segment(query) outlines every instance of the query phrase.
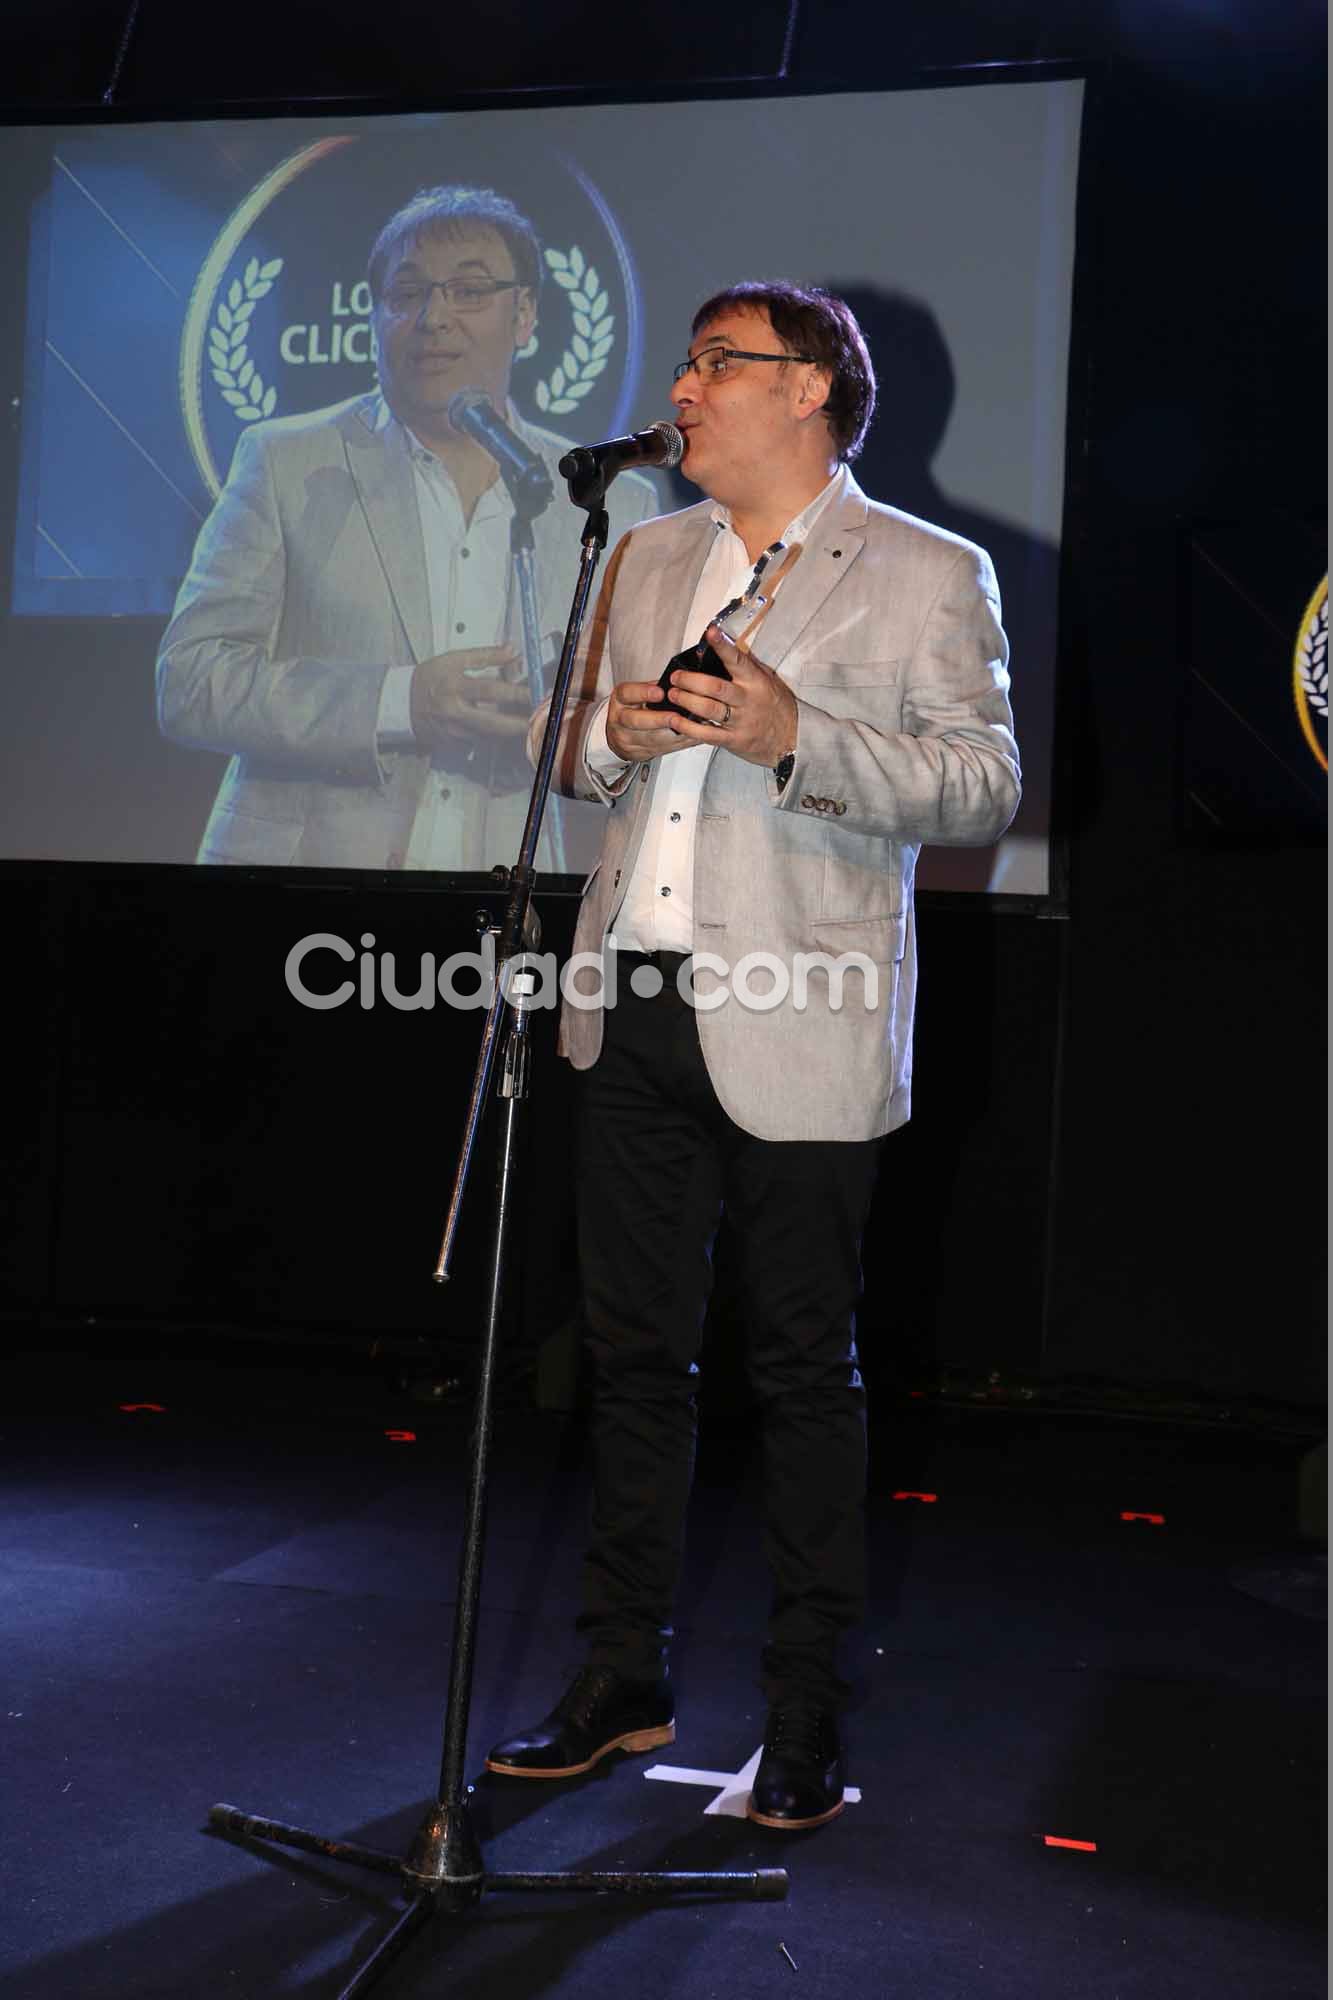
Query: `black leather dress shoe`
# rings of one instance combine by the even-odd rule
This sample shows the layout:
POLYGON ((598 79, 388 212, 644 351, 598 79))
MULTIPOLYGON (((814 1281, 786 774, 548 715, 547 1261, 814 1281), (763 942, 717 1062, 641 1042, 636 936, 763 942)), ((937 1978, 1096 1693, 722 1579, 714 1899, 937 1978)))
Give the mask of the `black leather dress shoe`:
POLYGON ((673 1698, 669 1685, 629 1681, 609 1667, 589 1666, 581 1671, 557 1705, 540 1724, 494 1747, 486 1761, 486 1769, 497 1774, 540 1779, 566 1778, 585 1772, 616 1748, 637 1753, 675 1741, 673 1698))
POLYGON ((759 1824, 783 1830, 798 1830, 818 1826, 839 1814, 844 1806, 845 1761, 834 1712, 806 1699, 780 1703, 770 1711, 761 1758, 746 1808, 748 1817, 759 1824))

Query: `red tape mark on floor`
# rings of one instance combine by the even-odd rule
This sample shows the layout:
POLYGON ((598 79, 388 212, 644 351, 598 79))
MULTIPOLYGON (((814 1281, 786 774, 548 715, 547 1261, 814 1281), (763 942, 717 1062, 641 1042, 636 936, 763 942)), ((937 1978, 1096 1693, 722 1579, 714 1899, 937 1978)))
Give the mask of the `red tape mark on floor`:
POLYGON ((398 1429, 387 1429, 383 1434, 392 1442, 417 1442, 417 1435, 410 1430, 398 1429))
POLYGON ((1121 1522, 1131 1522, 1140 1521, 1155 1525, 1165 1525, 1165 1516, 1159 1513, 1122 1510, 1120 1516, 1121 1522))
POLYGON ((1044 1843, 1049 1847, 1053 1847, 1090 1852, 1097 1852, 1097 1843, 1052 1835, 1047 1834, 1043 1836, 1044 1843))
POLYGON ((894 1492, 891 1497, 895 1501, 914 1500, 928 1504, 933 1504, 937 1502, 938 1496, 933 1492, 909 1491, 905 1490, 894 1492))
POLYGON ((143 1411, 159 1413, 165 1413, 165 1406, 154 1402, 141 1402, 137 1403, 123 1403, 118 1406, 120 1411, 128 1413, 143 1411))

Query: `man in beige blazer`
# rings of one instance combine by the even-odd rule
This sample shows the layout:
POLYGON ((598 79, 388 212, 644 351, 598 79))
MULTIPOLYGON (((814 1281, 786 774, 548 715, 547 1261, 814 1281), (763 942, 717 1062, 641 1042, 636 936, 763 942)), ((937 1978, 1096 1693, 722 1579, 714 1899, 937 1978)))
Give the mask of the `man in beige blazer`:
MULTIPOLYGON (((383 226, 369 264, 381 392, 308 415, 254 424, 241 434, 228 482, 201 533, 157 659, 158 723, 173 742, 230 756, 198 853, 200 862, 482 870, 517 853, 531 783, 521 746, 530 712, 518 599, 508 550, 513 506, 492 456, 449 424, 448 404, 463 389, 481 390, 548 469, 556 497, 535 522, 535 582, 543 633, 554 648, 565 624, 578 565, 578 532, 555 469, 568 441, 522 422, 507 401, 513 357, 536 328, 542 259, 531 223, 493 191, 450 186, 421 193, 383 226)), ((631 478, 614 497, 620 529, 656 510, 650 483, 631 478)))
POLYGON ((559 782, 610 809, 600 864, 586 888, 561 1033, 583 1081, 579 1229, 595 1390, 595 1500, 580 1619, 589 1663, 544 1722, 495 1747, 490 1769, 538 1779, 584 1771, 612 1748, 645 1749, 675 1737, 666 1655, 694 1446, 693 1382, 718 1214, 725 1204, 738 1242, 751 1321, 749 1363, 764 1426, 766 1538, 774 1592, 761 1673, 771 1711, 748 1813, 781 1830, 818 1825, 842 1809, 844 1782, 836 1644, 863 1609, 864 1404, 854 1336, 861 1236, 884 1137, 909 1117, 916 965, 912 875, 922 843, 985 844, 999 838, 1019 802, 1019 772, 995 579, 983 550, 865 498, 848 471, 873 411, 874 375, 858 326, 843 301, 793 285, 736 286, 701 307, 674 391, 688 474, 710 500, 634 529, 615 550, 589 637, 583 695, 566 715, 559 782), (706 629, 728 680, 677 666, 669 706, 656 684, 666 663, 706 629), (709 617, 739 595, 735 645, 709 617))

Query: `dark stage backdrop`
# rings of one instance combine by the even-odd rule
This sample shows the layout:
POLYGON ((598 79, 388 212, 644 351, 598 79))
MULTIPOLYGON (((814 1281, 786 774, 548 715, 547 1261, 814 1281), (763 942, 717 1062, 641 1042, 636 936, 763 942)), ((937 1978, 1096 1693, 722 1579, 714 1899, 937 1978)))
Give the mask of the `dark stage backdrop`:
MULTIPOLYGON (((916 1121, 897 1147, 867 1250, 867 1330, 883 1377, 940 1366, 1124 1386, 1133 1394, 1318 1401, 1324 1388, 1323 852, 1319 731, 1297 701, 1296 639, 1323 575, 1324 226, 1322 9, 1096 1, 1072 16, 1049 0, 876 11, 860 0, 821 0, 720 18, 704 51, 672 22, 617 17, 594 35, 573 1, 527 16, 450 15, 450 88, 694 80, 789 71, 798 83, 859 88, 952 64, 1067 57, 1101 62, 1087 104, 1089 203, 1075 308, 1073 390, 1085 414, 1067 470, 1076 505, 1062 591, 1072 620, 1061 664, 1069 921, 925 909, 916 1121), (980 991, 990 1028, 980 1047, 960 1027, 980 991)), ((281 957, 295 935, 364 926, 405 957, 466 926, 474 897, 426 899, 324 885, 201 883, 197 873, 55 868, 6 872, 11 1026, 0 1301, 16 1324, 115 1314, 168 1328, 202 1320, 351 1341, 437 1327, 442 1301, 427 1279, 471 1051, 466 1015, 297 1014, 281 984, 281 957)), ((417 98, 431 58, 417 11, 388 0, 367 19, 296 8, 286 21, 240 0, 208 61, 211 92, 252 92, 256 46, 274 96, 354 89, 417 98)), ((528 1217, 516 1318, 529 1342, 569 1310, 573 1296, 563 1211, 568 1076, 544 1062, 533 1162, 557 1201, 528 1217)), ((97 98, 111 72, 125 11, 89 3, 83 35, 34 7, 10 15, 9 89, 33 105, 97 98)), ((124 102, 178 102, 200 85, 193 31, 175 11, 144 6, 119 79, 124 102)), ((936 519, 945 481, 927 451, 911 461, 886 438, 870 490, 936 519)), ((97 665, 66 626, 72 726, 96 691, 97 665)), ((892 386, 910 433, 912 369, 930 366, 926 345, 892 386)), ((552 942, 569 906, 551 906, 552 942)))
MULTIPOLYGON (((9 1150, 17 1170, 0 1297, 69 1325, 88 1319, 205 1329, 235 1327, 355 1342, 378 1337, 408 1360, 418 1338, 462 1362, 476 1332, 490 1227, 491 1155, 484 1144, 469 1200, 455 1282, 442 1289, 430 1283, 475 1056, 479 1013, 351 1005, 313 1013, 291 998, 282 969, 295 934, 374 935, 377 953, 392 951, 401 987, 415 986, 420 957, 474 949, 473 899, 247 884, 212 875, 186 898, 170 871, 96 881, 67 870, 57 884, 16 884, 14 912, 32 948, 16 1029, 30 1055, 13 1079, 9 1150)), ((1041 1271, 1059 925, 1032 930, 997 919, 981 936, 945 909, 921 919, 932 1004, 917 1051, 918 1122, 893 1143, 867 1245, 867 1368, 883 1381, 912 1377, 944 1358, 966 1369, 1036 1372, 1040 1364, 1041 1271), (991 1182, 990 1133, 1008 1132, 1009 1172, 1000 1186, 991 1182), (1022 1038, 1002 1046, 1002 1023, 1023 1019, 1022 1038), (993 1025, 961 1037, 962 1016, 993 1025)), ((554 1013, 535 1013, 536 1085, 510 1290, 511 1334, 529 1359, 578 1312, 569 1145, 574 1075, 554 1054, 554 1013)), ((574 903, 543 899, 544 947, 569 950, 574 903)), ((737 1314, 723 1247, 718 1312, 729 1324, 737 1314)))

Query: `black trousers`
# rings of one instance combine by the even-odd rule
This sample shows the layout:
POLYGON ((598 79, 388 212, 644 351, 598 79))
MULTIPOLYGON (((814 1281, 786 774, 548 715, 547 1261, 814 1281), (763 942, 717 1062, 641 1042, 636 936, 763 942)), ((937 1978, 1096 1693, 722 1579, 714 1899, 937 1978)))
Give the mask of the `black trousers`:
POLYGON ((603 1053, 582 1079, 579 1193, 580 1246, 595 1393, 593 1514, 579 1625, 591 1659, 643 1680, 664 1674, 694 1460, 697 1362, 711 1275, 712 1246, 724 1203, 738 1242, 749 1317, 748 1366, 762 1415, 765 1551, 774 1589, 760 1677, 770 1703, 800 1692, 832 1704, 844 1690, 837 1668, 838 1637, 864 1615, 864 1508, 866 1455, 864 1399, 855 1346, 855 1311, 861 1291, 860 1243, 883 1142, 770 1142, 746 1134, 720 1107, 705 1068, 694 1011, 675 990, 679 959, 663 954, 664 989, 655 999, 634 996, 628 975, 644 960, 622 953, 618 1004, 606 1011, 603 1053))

